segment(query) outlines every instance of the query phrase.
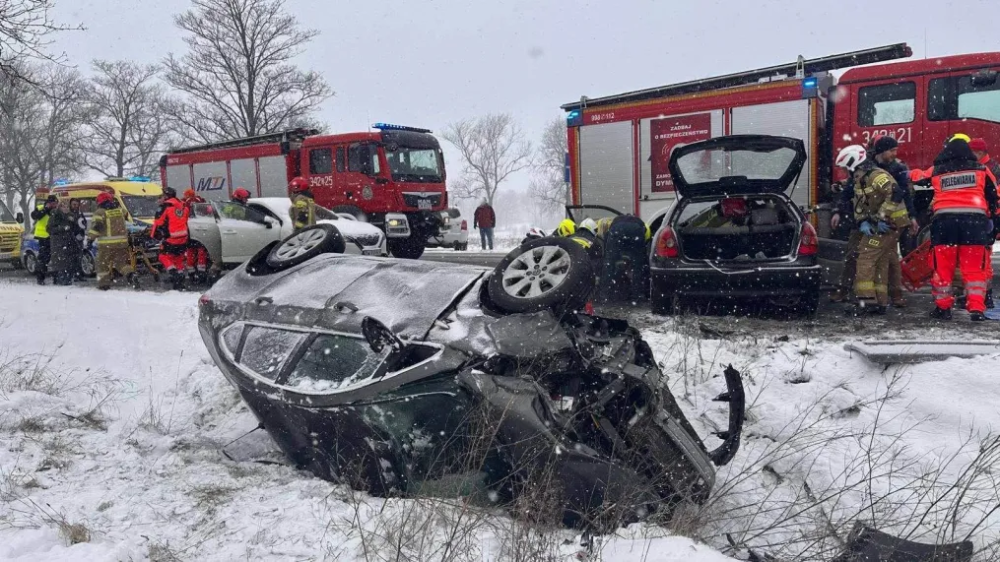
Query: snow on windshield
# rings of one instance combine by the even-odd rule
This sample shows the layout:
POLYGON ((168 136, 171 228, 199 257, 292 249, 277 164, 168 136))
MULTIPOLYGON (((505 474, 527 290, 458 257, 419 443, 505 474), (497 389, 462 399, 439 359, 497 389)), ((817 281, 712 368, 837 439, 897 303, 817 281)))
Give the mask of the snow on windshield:
POLYGON ((388 347, 380 353, 373 352, 365 340, 346 336, 322 334, 318 336, 311 344, 297 364, 285 384, 298 390, 319 392, 334 391, 349 387, 373 375, 379 366, 384 362, 390 351, 388 347))

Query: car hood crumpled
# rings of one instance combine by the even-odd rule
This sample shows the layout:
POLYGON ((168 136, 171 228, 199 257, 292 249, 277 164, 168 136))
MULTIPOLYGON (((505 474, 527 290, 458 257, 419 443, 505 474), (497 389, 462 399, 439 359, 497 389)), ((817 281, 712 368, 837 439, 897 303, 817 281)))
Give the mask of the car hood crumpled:
POLYGON ((241 269, 223 278, 207 295, 212 300, 246 302, 244 319, 361 334, 362 318, 369 316, 379 320, 403 339, 423 339, 438 318, 488 271, 482 268, 432 262, 388 260, 380 258, 330 254, 317 257, 302 265, 274 275, 252 276, 241 269))

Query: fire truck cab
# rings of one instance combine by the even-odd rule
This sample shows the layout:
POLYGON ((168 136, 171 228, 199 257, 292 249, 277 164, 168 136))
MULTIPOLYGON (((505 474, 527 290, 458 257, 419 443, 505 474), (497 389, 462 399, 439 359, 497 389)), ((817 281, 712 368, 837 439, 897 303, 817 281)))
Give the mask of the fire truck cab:
POLYGON ((441 212, 447 209, 446 177, 443 154, 438 141, 429 130, 377 123, 370 132, 321 135, 316 130, 298 129, 276 134, 180 149, 164 155, 161 161, 162 182, 180 192, 190 187, 209 200, 228 199, 235 188, 246 188, 255 197, 288 197, 287 185, 292 178, 300 176, 306 179, 317 204, 339 213, 346 213, 377 226, 386 233, 389 251, 396 257, 417 258, 422 254, 428 238, 438 234, 442 225, 441 212))
MULTIPOLYGON (((912 168, 931 166, 945 139, 957 132, 983 138, 1000 153, 1000 52, 962 55, 892 63, 884 62, 913 55, 905 43, 808 60, 746 72, 592 99, 586 98, 561 106, 567 113, 569 183, 572 203, 603 205, 650 220, 676 198, 667 164, 672 149, 696 141, 731 134, 762 134, 799 138, 805 142, 808 157, 802 173, 792 187, 792 200, 808 213, 817 210, 817 204, 834 202, 845 175, 834 169, 833 160, 838 151, 849 144, 865 144, 877 135, 890 135, 899 141, 899 158, 912 168), (832 71, 862 65, 871 65, 847 70, 837 80, 832 71)), ((812 216, 821 236, 828 234, 828 222, 812 216)))

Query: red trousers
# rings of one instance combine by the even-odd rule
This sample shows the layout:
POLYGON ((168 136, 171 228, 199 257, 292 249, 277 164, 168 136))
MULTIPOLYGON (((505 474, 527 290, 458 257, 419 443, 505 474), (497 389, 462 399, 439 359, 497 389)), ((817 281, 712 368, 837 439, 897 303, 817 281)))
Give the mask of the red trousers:
POLYGON ((163 267, 164 271, 168 273, 175 270, 180 272, 184 271, 186 263, 185 255, 187 247, 186 239, 183 244, 176 244, 165 242, 162 244, 158 256, 158 260, 163 267))
POLYGON ((203 247, 199 245, 197 246, 188 246, 186 253, 186 268, 189 273, 194 271, 205 272, 207 268, 208 257, 207 250, 203 247))
POLYGON ((966 297, 966 307, 969 312, 985 312, 985 297, 992 271, 991 256, 984 245, 938 245, 933 248, 932 258, 934 267, 934 274, 931 282, 933 295, 938 308, 951 309, 954 304, 954 296, 952 292, 952 283, 956 267, 960 270, 964 282, 966 297))

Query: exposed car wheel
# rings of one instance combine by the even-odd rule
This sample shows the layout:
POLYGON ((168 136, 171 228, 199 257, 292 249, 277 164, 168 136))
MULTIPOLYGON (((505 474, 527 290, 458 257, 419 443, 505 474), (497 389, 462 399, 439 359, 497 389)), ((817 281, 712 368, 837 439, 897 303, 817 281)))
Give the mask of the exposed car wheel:
POLYGON ((96 277, 96 268, 94 256, 88 251, 84 251, 81 256, 81 271, 84 276, 88 278, 96 277))
POLYGON ((26 252, 22 257, 22 263, 24 268, 29 274, 33 275, 36 273, 38 265, 37 258, 33 252, 26 252))
POLYGON ((303 229, 287 238, 272 248, 266 259, 266 263, 275 271, 287 269, 303 263, 319 255, 327 253, 343 253, 347 247, 340 232, 335 226, 328 224, 317 224, 303 229))
POLYGON ((348 214, 355 217, 359 222, 368 222, 367 215, 358 207, 350 205, 343 205, 339 206, 336 206, 329 210, 335 213, 341 213, 348 214))
POLYGON ((403 239, 388 239, 388 250, 394 257, 404 259, 419 259, 422 255, 424 251, 424 244, 411 235, 410 237, 403 239))
POLYGON ((572 240, 564 238, 547 237, 529 241, 506 255, 496 267, 488 282, 489 297, 494 305, 508 313, 519 313, 534 312, 545 309, 563 307, 574 309, 582 308, 594 287, 594 277, 588 255, 582 246, 572 240))

